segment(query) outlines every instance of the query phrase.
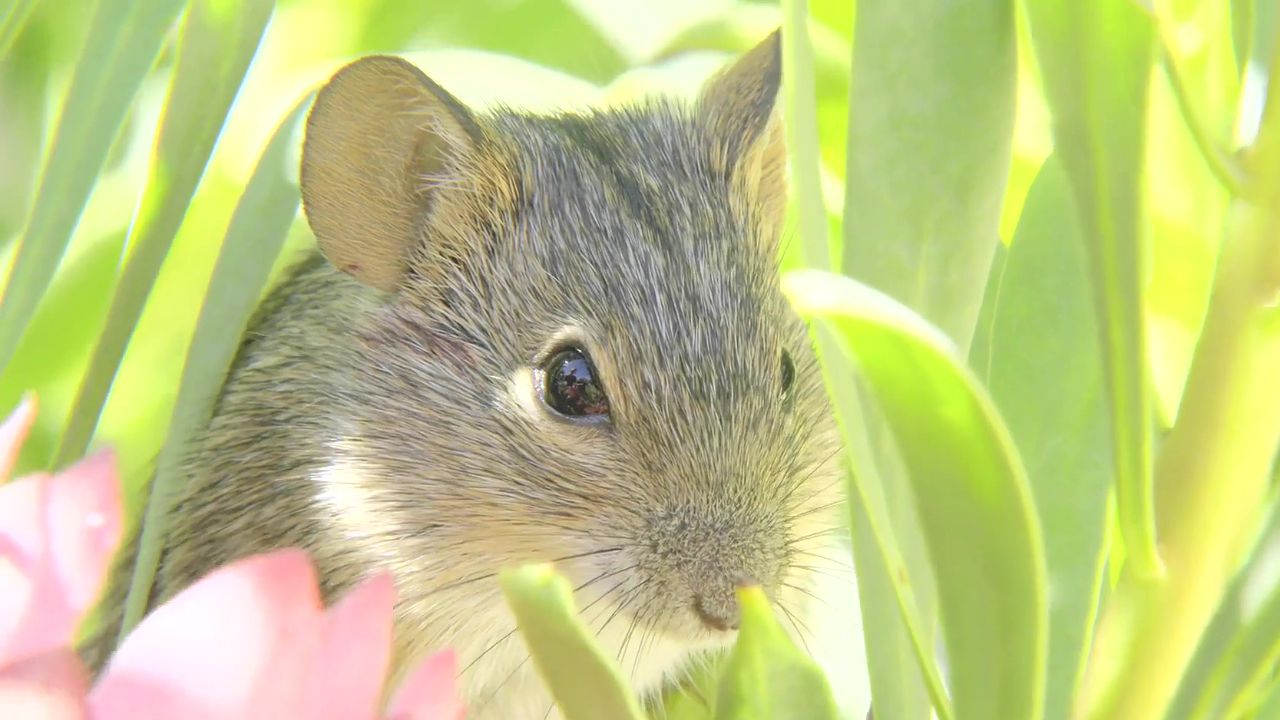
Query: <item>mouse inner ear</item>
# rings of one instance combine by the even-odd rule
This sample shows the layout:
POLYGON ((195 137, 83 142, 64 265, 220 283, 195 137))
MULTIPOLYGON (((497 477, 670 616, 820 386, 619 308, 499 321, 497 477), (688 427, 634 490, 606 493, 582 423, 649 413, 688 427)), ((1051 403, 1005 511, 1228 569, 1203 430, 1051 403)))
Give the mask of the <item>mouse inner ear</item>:
POLYGON ((736 188, 745 193, 746 206, 757 214, 762 237, 771 245, 777 243, 786 211, 786 145, 781 104, 779 100, 781 81, 781 30, 775 30, 755 47, 711 77, 699 92, 697 110, 711 129, 727 164, 727 169, 736 188))
POLYGON ((466 107, 406 60, 389 56, 368 56, 341 68, 319 92, 308 117, 302 155, 300 182, 303 207, 322 253, 332 265, 374 288, 392 292, 401 286, 415 246, 422 241, 424 214, 438 189, 447 185, 461 165, 460 159, 474 151, 481 138, 480 128, 466 107))

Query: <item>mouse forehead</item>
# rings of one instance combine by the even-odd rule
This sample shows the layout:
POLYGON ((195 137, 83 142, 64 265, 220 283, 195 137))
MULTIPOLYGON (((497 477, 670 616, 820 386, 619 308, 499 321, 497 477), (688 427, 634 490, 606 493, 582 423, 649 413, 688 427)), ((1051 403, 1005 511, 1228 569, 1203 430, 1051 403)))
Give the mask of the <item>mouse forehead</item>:
POLYGON ((694 405, 718 404, 754 394, 778 366, 784 301, 777 285, 777 261, 754 236, 750 220, 732 201, 727 171, 716 163, 716 149, 705 129, 675 107, 660 106, 580 117, 571 116, 515 121, 509 129, 522 153, 523 206, 519 217, 519 251, 538 265, 551 303, 568 317, 587 324, 627 373, 618 379, 639 394, 682 395, 694 405))

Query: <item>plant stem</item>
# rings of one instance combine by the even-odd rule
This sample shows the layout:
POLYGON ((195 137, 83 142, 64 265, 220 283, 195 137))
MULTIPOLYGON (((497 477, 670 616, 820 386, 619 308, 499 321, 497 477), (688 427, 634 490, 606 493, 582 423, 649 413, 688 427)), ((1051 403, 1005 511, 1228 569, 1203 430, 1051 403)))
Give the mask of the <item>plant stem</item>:
MULTIPOLYGON (((1200 639, 1239 564, 1240 555, 1251 538, 1268 496, 1272 462, 1280 437, 1280 310, 1275 307, 1280 291, 1280 91, 1269 92, 1257 143, 1244 157, 1248 180, 1244 199, 1236 198, 1218 263, 1206 318, 1192 363, 1179 416, 1155 463, 1155 488, 1159 541, 1167 572, 1162 580, 1144 578, 1126 570, 1101 619, 1085 691, 1090 693, 1076 711, 1094 720, 1161 720, 1200 639)), ((1273 60, 1270 77, 1280 79, 1280 64, 1273 60)))
POLYGON ((1176 59, 1166 40, 1163 30, 1158 34, 1161 64, 1183 119, 1209 170, 1234 198, 1245 196, 1246 183, 1241 170, 1232 157, 1225 152, 1214 139, 1206 127, 1203 119, 1192 103, 1176 59))

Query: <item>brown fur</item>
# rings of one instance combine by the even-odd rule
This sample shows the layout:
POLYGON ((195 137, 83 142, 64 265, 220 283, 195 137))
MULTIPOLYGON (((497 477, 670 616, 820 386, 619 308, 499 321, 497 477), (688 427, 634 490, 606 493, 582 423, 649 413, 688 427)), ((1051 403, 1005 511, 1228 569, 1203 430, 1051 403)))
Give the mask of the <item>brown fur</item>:
MULTIPOLYGON (((585 619, 646 692, 678 679, 700 652, 725 647, 734 636, 703 624, 694 606, 723 625, 736 625, 735 582, 758 582, 802 626, 809 582, 836 521, 830 509, 839 496, 837 435, 808 333, 781 293, 776 263, 785 197, 785 150, 778 109, 779 41, 777 33, 710 81, 693 107, 664 100, 582 114, 474 113, 402 60, 368 57, 341 71, 316 99, 304 150, 301 192, 320 251, 298 265, 266 302, 246 337, 207 427, 193 439, 184 467, 187 485, 173 512, 152 606, 218 566, 249 554, 287 546, 307 548, 317 564, 328 601, 376 568, 390 568, 397 579, 396 677, 410 660, 449 644, 460 650, 462 692, 474 718, 541 719, 551 707, 503 604, 494 573, 506 565, 550 560, 575 583, 585 619), (589 351, 612 406, 610 423, 573 423, 554 417, 534 396, 529 371, 566 339, 589 351), (795 386, 782 393, 783 350, 795 360, 795 386)), ((94 670, 103 667, 114 639, 137 545, 134 536, 105 597, 111 621, 82 651, 94 670)))

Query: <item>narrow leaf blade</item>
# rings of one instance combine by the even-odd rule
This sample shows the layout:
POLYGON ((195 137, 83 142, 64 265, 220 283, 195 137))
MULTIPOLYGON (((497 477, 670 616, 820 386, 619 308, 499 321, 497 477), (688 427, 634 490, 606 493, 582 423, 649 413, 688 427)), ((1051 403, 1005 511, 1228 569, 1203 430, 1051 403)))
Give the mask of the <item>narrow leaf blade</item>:
POLYGON ((18 245, 4 293, 0 300, 0 367, 7 366, 54 275, 108 155, 111 146, 144 79, 157 56, 168 31, 185 2, 181 0, 98 0, 82 54, 76 65, 47 158, 44 163, 31 212, 18 245))
POLYGON ((126 245, 131 247, 110 303, 105 323, 76 397, 52 466, 60 467, 83 455, 92 436, 123 355, 163 263, 210 158, 228 112, 258 46, 275 0, 195 0, 187 12, 180 36, 175 67, 142 200, 126 245))
POLYGON ((268 282, 273 264, 283 248, 290 225, 297 216, 300 200, 295 134, 313 97, 310 92, 299 101, 274 132, 238 202, 225 235, 188 351, 166 441, 161 449, 151 490, 124 619, 121 637, 142 618, 166 530, 167 501, 173 496, 180 454, 194 430, 210 416, 217 395, 239 347, 241 337, 268 282))

